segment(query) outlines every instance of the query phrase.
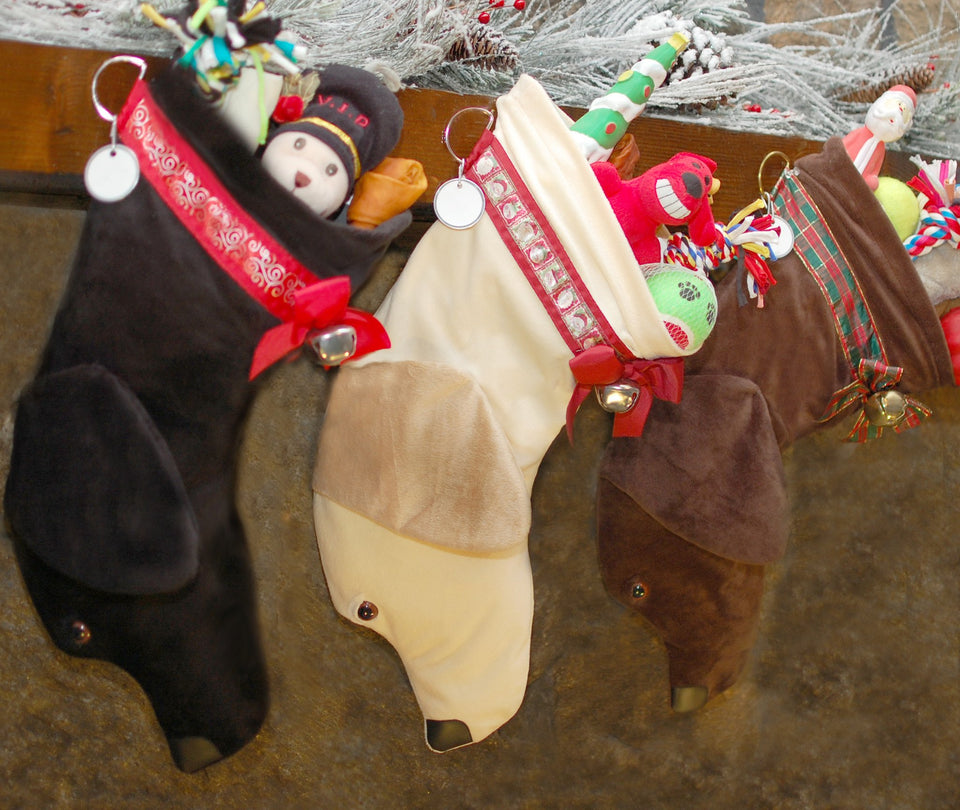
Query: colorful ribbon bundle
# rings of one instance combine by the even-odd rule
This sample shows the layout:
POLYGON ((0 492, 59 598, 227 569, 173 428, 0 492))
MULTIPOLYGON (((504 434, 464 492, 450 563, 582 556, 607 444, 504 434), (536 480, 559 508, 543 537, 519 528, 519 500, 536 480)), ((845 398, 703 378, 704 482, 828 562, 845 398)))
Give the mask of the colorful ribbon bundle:
POLYGON ((677 231, 671 234, 664 252, 664 262, 680 265, 694 271, 709 273, 718 269, 721 265, 740 259, 740 266, 746 275, 746 289, 750 296, 757 298, 758 307, 762 307, 764 296, 776 282, 767 263, 768 259, 777 259, 770 246, 778 240, 780 226, 769 213, 756 216, 755 212, 767 207, 763 200, 757 199, 734 215, 727 224, 716 222, 717 239, 713 245, 706 247, 696 246, 685 233, 677 231))
POLYGON ((194 69, 198 78, 208 91, 223 92, 238 75, 241 67, 251 63, 259 69, 266 61, 273 61, 287 74, 296 74, 300 70, 295 66, 297 47, 293 43, 277 38, 281 25, 280 20, 262 16, 266 7, 263 2, 258 2, 248 11, 242 13, 243 3, 229 0, 204 0, 180 19, 161 15, 151 4, 143 3, 140 8, 143 14, 155 24, 173 34, 179 41, 183 50, 179 62, 194 69))
POLYGON ((903 242, 909 255, 914 258, 928 253, 934 248, 948 241, 954 248, 960 247, 960 202, 957 198, 956 185, 957 160, 938 160, 928 163, 915 156, 910 159, 920 168, 920 172, 906 184, 925 197, 925 201, 921 200, 923 209, 917 231, 903 242))

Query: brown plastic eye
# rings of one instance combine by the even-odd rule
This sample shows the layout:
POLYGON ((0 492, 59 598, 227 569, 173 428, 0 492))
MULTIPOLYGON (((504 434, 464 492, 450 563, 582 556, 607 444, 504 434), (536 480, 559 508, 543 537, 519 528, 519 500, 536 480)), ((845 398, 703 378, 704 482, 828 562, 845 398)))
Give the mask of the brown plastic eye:
POLYGON ((358 606, 357 613, 358 617, 363 621, 370 621, 377 617, 379 611, 377 607, 374 603, 368 601, 364 601, 358 606))
POLYGON ((88 626, 80 620, 76 620, 71 625, 69 629, 70 639, 75 646, 80 647, 85 645, 91 640, 92 634, 88 626))
POLYGON ((339 170, 336 164, 331 163, 326 165, 325 171, 328 176, 333 176, 337 174, 339 170))
POLYGON ((636 601, 640 601, 644 599, 648 596, 649 592, 648 588, 642 581, 636 580, 630 586, 630 596, 636 601))
POLYGON ((306 146, 306 141, 304 137, 299 137, 294 140, 293 146, 295 150, 301 150, 306 146))

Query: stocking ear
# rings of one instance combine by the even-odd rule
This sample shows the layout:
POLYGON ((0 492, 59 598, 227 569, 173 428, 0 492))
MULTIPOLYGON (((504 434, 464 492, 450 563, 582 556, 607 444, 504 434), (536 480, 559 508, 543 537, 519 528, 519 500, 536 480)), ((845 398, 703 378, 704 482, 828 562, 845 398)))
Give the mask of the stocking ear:
POLYGON ((97 365, 81 365, 39 379, 20 397, 9 476, 5 494, 5 508, 12 528, 30 550, 51 567, 86 586, 102 591, 124 594, 155 594, 173 591, 188 583, 197 574, 199 541, 195 517, 171 452, 136 395, 107 370, 97 365))
POLYGON ((751 380, 723 374, 694 374, 685 378, 683 397, 678 405, 654 401, 642 438, 620 438, 610 441, 599 475, 630 497, 636 506, 673 534, 720 557, 750 564, 765 564, 780 559, 786 546, 788 509, 781 455, 765 399, 751 380))
POLYGON ((715 222, 709 200, 705 198, 688 223, 688 231, 691 238, 697 245, 705 247, 713 244, 716 240, 716 233, 715 222))

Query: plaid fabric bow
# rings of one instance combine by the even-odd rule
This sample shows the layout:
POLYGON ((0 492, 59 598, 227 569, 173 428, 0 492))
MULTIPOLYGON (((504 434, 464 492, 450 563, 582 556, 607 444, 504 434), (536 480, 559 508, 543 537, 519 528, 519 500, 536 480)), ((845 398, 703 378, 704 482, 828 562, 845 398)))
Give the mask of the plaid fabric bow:
POLYGON ((350 279, 345 276, 336 276, 296 290, 290 319, 265 333, 255 350, 249 376, 251 380, 267 368, 302 345, 312 331, 335 325, 349 325, 355 329, 357 336, 357 349, 352 359, 376 350, 390 347, 390 342, 384 327, 373 315, 347 306, 350 295, 350 279))
MULTIPOLYGON (((846 437, 846 441, 864 442, 882 435, 883 427, 871 423, 863 409, 863 405, 873 394, 892 389, 899 383, 903 373, 903 368, 887 365, 879 360, 861 359, 858 365, 856 379, 835 394, 828 405, 821 422, 828 421, 853 404, 859 404, 861 409, 855 424, 846 437)), ((914 397, 903 395, 906 405, 904 420, 891 427, 896 433, 919 425, 921 420, 929 416, 933 412, 914 397)))
POLYGON ((576 412, 593 387, 628 380, 636 384, 639 388, 637 401, 629 411, 615 414, 613 436, 641 436, 654 397, 676 403, 681 399, 684 367, 682 358, 666 358, 658 360, 633 359, 625 361, 620 360, 611 346, 603 344, 592 347, 574 356, 569 363, 577 383, 567 407, 566 422, 568 438, 573 443, 573 423, 576 412))

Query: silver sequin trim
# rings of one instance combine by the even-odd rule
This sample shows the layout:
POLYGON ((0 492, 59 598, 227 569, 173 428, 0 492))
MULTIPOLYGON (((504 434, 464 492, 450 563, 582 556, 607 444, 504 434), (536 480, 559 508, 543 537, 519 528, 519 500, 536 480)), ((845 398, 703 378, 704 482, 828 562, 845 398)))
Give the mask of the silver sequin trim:
POLYGON ((583 350, 605 342, 596 318, 564 266, 552 250, 547 236, 533 212, 529 211, 523 203, 514 184, 492 150, 488 148, 482 152, 474 164, 476 175, 489 200, 496 208, 506 225, 506 230, 527 262, 528 276, 538 279, 545 294, 572 338, 583 350))

